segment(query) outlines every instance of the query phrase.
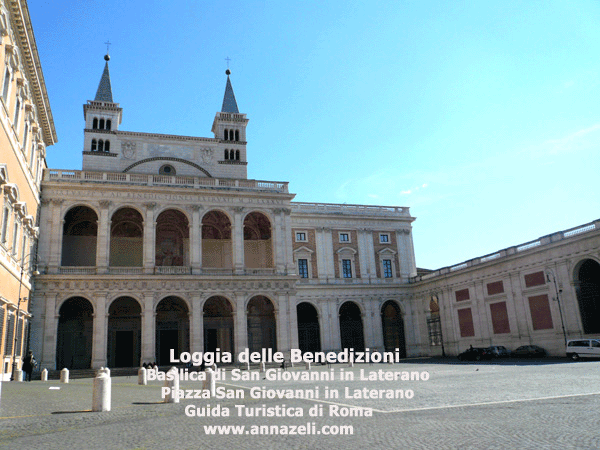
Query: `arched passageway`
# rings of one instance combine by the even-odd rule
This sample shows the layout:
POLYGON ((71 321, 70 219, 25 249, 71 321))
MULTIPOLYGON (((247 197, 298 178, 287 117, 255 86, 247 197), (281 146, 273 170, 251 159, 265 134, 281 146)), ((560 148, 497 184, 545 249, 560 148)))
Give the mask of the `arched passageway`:
POLYGON ((64 219, 61 266, 96 266, 96 254, 98 223, 98 217, 94 210, 88 207, 82 206, 78 206, 70 209, 66 214, 64 219))
POLYGON ((215 296, 208 299, 204 305, 203 312, 204 344, 204 351, 209 352, 215 352, 217 348, 222 352, 229 352, 233 354, 234 350, 234 332, 233 311, 231 303, 225 298, 221 296, 215 296))
POLYGON ((248 348, 252 351, 260 351, 264 348, 270 348, 275 351, 277 347, 276 340, 276 327, 275 312, 273 304, 267 297, 261 296, 255 296, 249 301, 247 310, 248 348))
POLYGON ((109 265, 115 267, 141 267, 143 264, 143 219, 140 213, 136 210, 132 208, 121 208, 112 215, 111 221, 110 252, 109 265))
POLYGON ((404 329, 404 324, 400 308, 394 301, 388 301, 383 304, 381 312, 384 346, 385 351, 393 352, 397 347, 401 358, 406 357, 406 351, 404 329))
POLYGON ((120 297, 112 302, 109 309, 108 328, 108 332, 107 359, 109 367, 135 367, 140 365, 141 331, 141 308, 139 303, 134 299, 130 297, 120 297))
POLYGON ((227 215, 220 211, 210 211, 202 217, 202 267, 211 268, 232 269, 232 251, 231 228, 231 223, 227 215))
POLYGON ((158 365, 166 365, 170 364, 170 350, 172 349, 177 358, 181 352, 189 351, 189 311, 185 302, 180 298, 173 296, 169 296, 160 301, 156 308, 156 337, 155 341, 156 345, 156 357, 158 365))
POLYGON ((362 318, 360 309, 356 303, 347 300, 340 308, 339 313, 339 318, 341 342, 342 348, 352 348, 356 351, 364 351, 365 347, 364 340, 364 334, 362 318))
POLYGON ((584 334, 595 334, 600 333, 600 264, 594 260, 588 259, 581 263, 576 274, 576 291, 584 334))
POLYGON ((56 363, 56 367, 59 371, 63 368, 74 369, 86 369, 91 367, 93 332, 93 308, 91 303, 86 299, 82 297, 74 297, 65 301, 60 308, 59 313, 57 336, 56 363))
POLYGON ((272 239, 271 232, 271 225, 269 219, 263 214, 259 212, 252 212, 245 217, 244 224, 244 251, 245 267, 250 268, 273 268, 273 263, 272 239))
POLYGON ((302 352, 316 352, 321 351, 320 329, 319 324, 318 313, 315 307, 311 304, 307 302, 302 302, 297 305, 298 336, 299 348, 302 352))
POLYGON ((159 214, 156 221, 156 246, 155 250, 156 254, 155 261, 157 266, 189 266, 189 225, 187 217, 180 211, 169 209, 159 214))

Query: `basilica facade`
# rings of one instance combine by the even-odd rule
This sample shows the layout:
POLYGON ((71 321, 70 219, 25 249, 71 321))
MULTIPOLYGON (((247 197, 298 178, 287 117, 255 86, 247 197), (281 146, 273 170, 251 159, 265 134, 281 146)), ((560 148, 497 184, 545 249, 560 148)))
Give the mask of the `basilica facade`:
POLYGON ((169 352, 221 350, 237 354, 245 349, 273 348, 284 352, 294 348, 310 351, 369 348, 382 350, 400 348, 402 356, 418 352, 410 321, 412 310, 406 293, 397 288, 416 275, 411 229, 412 218, 408 208, 294 202, 286 182, 247 179, 246 115, 239 112, 228 70, 222 109, 216 113, 212 126, 213 137, 191 137, 124 131, 120 127, 124 110, 113 100, 108 55, 95 98, 84 105, 85 124, 82 171, 46 170, 42 183, 41 232, 38 250, 38 270, 32 344, 45 368, 132 367, 147 362, 169 363, 169 352))

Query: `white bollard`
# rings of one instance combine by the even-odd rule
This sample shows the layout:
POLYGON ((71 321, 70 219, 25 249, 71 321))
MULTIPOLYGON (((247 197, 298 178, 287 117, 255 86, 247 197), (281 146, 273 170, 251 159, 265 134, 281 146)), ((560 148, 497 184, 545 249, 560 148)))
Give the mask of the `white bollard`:
POLYGON ((110 370, 107 366, 105 369, 104 367, 105 374, 106 372, 109 377, 111 376, 111 374, 110 370))
POLYGON ((215 372, 217 371, 217 365, 215 362, 210 368, 215 372))
POLYGON ((48 381, 48 372, 47 368, 44 368, 41 372, 41 381, 48 381))
POLYGON ((178 395, 179 389, 179 381, 178 372, 175 367, 171 367, 167 373, 165 379, 164 386, 170 388, 170 392, 164 397, 164 402, 169 403, 179 403, 179 399, 178 395), (172 373, 172 378, 173 379, 169 380, 169 373, 172 373))
POLYGON ((311 369, 311 363, 308 361, 306 361, 305 364, 305 369, 310 371, 311 369))
POLYGON ((18 382, 22 382, 23 380, 23 371, 20 369, 15 369, 15 371, 14 380, 18 382))
POLYGON ((260 372, 263 373, 266 371, 265 363, 264 361, 260 363, 260 372))
POLYGON ((108 369, 100 368, 97 375, 93 381, 93 388, 92 411, 96 412, 109 411, 111 410, 111 379, 108 373, 108 369))
POLYGON ((349 361, 349 365, 347 366, 351 367, 354 367, 354 361, 353 359, 349 361))
POLYGON ((69 371, 67 368, 63 368, 61 371, 60 376, 60 382, 63 383, 69 383, 69 371))
POLYGON ((250 371, 250 364, 248 361, 246 364, 246 370, 249 371, 250 371))
POLYGON ((210 368, 206 370, 206 378, 203 382, 203 389, 205 390, 209 390, 210 396, 212 398, 214 398, 216 394, 216 387, 215 372, 213 372, 210 368))
POLYGON ((147 372, 146 368, 143 367, 138 370, 138 384, 141 385, 147 385, 147 372))

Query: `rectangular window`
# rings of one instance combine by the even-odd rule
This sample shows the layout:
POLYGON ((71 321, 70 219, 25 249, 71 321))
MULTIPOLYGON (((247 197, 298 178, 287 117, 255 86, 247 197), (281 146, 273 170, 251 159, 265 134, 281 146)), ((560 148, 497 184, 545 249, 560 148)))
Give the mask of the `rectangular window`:
POLYGON ((300 278, 309 278, 308 271, 308 260, 306 259, 298 259, 298 270, 300 278))
POLYGON ((8 208, 5 207, 3 212, 2 225, 1 233, 0 238, 0 242, 5 245, 7 238, 7 233, 8 221, 10 212, 8 208))
POLYGON ((507 311, 506 302, 500 302, 496 303, 490 304, 490 311, 492 320, 493 334, 499 334, 510 333, 510 328, 508 315, 507 311))
POLYGON ((471 337, 475 335, 474 330, 473 319, 472 315, 471 308, 465 308, 457 311, 458 312, 458 316, 460 332, 461 337, 471 337))
POLYGON ((343 278, 352 278, 352 269, 351 260, 347 259, 343 259, 342 262, 342 270, 343 278))
POLYGON ((487 285, 487 289, 488 295, 493 295, 501 293, 505 292, 504 291, 503 287, 503 283, 502 281, 498 281, 496 282, 488 283, 487 285))
POLYGON ((392 261, 387 259, 382 261, 383 266, 384 278, 391 278, 393 277, 392 268, 392 261))
POLYGON ((533 330, 553 329, 553 324, 548 296, 549 295, 544 294, 542 295, 533 296, 528 298, 532 320, 533 330))
POLYGON ((296 242, 306 242, 307 240, 306 233, 304 232, 296 232, 296 242))
POLYGON ((525 284, 527 288, 540 285, 544 285, 546 281, 545 282, 544 272, 540 271, 535 273, 525 275, 524 280, 525 278, 525 284))
POLYGON ((347 233, 340 233, 339 236, 339 241, 342 242, 349 242, 349 234, 347 233))
POLYGON ((15 322, 14 324, 15 315, 9 313, 8 317, 7 326, 7 330, 5 336, 5 352, 4 350, 5 355, 12 355, 14 335, 14 328, 15 322))
POLYGON ((19 230, 19 224, 15 219, 13 234, 12 246, 11 250, 13 255, 16 255, 17 253, 18 232, 19 230))
POLYGON ((18 124, 20 111, 21 107, 20 99, 17 97, 15 108, 15 111, 13 124, 15 128, 18 128, 18 124))
POLYGON ((460 290, 459 290, 455 292, 456 301, 460 301, 469 300, 470 298, 469 292, 468 288, 460 290))
POLYGON ((17 357, 22 355, 21 349, 22 349, 23 327, 23 320, 19 319, 17 323, 17 341, 16 339, 17 344, 16 349, 17 349, 16 353, 17 357))
POLYGON ((8 95, 10 84, 10 72, 8 68, 7 68, 5 72, 2 95, 5 102, 8 102, 8 95))
POLYGON ((389 234, 380 234, 380 243, 390 243, 389 234))

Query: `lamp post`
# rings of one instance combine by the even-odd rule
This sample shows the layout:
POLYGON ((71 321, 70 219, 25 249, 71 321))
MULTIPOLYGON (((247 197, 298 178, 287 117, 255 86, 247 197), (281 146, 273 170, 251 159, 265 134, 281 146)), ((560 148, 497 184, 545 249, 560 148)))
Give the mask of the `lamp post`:
MULTIPOLYGON (((17 334, 19 320, 20 304, 22 300, 27 300, 28 297, 21 298, 21 293, 23 276, 25 271, 25 263, 28 257, 31 259, 32 253, 30 253, 21 258, 21 267, 19 283, 18 298, 17 306, 16 317, 14 328, 13 360, 11 377, 11 381, 15 380, 15 375, 17 368, 17 359, 18 333, 17 334)), ((38 274, 37 270, 34 270, 32 274, 38 274)))
POLYGON ((564 340, 565 346, 567 343, 567 338, 565 329, 563 316, 560 298, 560 294, 561 290, 559 290, 557 283, 556 278, 553 272, 549 269, 546 269, 546 275, 547 281, 550 282, 550 278, 551 276, 555 288, 556 296, 556 300, 558 304, 560 317, 564 340))

